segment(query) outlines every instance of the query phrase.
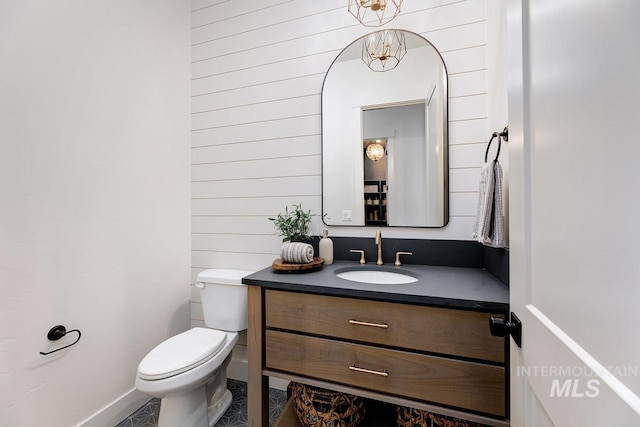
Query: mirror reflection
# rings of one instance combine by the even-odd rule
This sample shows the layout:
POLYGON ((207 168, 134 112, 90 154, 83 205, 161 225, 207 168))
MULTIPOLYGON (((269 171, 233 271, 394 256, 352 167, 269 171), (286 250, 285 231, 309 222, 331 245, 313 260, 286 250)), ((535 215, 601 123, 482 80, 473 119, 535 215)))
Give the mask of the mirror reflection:
POLYGON ((331 66, 325 78, 322 94, 323 213, 327 225, 429 227, 442 227, 448 222, 447 99, 447 78, 444 64, 438 52, 428 41, 418 35, 407 31, 393 30, 402 34, 394 37, 406 42, 406 52, 395 66, 383 72, 372 72, 366 41, 373 39, 370 34, 355 41, 342 51, 331 66))

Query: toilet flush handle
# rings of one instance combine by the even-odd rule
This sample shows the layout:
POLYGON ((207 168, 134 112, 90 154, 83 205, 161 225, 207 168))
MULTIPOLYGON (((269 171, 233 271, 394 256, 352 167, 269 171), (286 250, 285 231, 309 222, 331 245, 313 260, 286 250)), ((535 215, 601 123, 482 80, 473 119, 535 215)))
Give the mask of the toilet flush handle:
POLYGON ((200 282, 196 283, 195 282, 194 286, 200 289, 204 289, 205 285, 204 283, 200 282))

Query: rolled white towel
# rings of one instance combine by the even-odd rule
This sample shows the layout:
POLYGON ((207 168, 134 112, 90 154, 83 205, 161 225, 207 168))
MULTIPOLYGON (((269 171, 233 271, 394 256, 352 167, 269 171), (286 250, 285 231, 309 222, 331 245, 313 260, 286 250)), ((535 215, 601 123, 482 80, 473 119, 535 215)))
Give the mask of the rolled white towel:
POLYGON ((312 245, 306 243, 298 242, 289 242, 282 245, 281 256, 283 262, 290 263, 297 263, 302 264, 312 262, 314 258, 314 250, 312 245))

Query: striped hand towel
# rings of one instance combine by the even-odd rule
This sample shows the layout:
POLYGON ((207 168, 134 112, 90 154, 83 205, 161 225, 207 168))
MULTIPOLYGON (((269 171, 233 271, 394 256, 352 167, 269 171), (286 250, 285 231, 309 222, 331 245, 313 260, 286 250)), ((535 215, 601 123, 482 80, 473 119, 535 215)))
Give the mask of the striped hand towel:
POLYGON ((479 191, 479 198, 476 219, 472 235, 479 242, 487 246, 499 248, 506 247, 504 228, 502 192, 502 169, 497 159, 493 161, 485 163, 481 169, 479 191))
POLYGON ((312 245, 306 243, 298 242, 290 242, 282 244, 281 255, 282 261, 288 263, 293 263, 302 264, 312 262, 314 258, 314 250, 312 245))

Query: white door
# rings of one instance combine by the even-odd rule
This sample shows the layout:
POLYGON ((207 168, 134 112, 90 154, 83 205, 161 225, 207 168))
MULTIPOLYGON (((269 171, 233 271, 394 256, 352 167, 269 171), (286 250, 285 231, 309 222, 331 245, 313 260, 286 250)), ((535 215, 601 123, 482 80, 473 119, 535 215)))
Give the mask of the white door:
POLYGON ((511 339, 511 417, 513 426, 640 426, 640 23, 640 0, 508 0, 509 144, 511 307, 523 323, 521 349, 511 339))

